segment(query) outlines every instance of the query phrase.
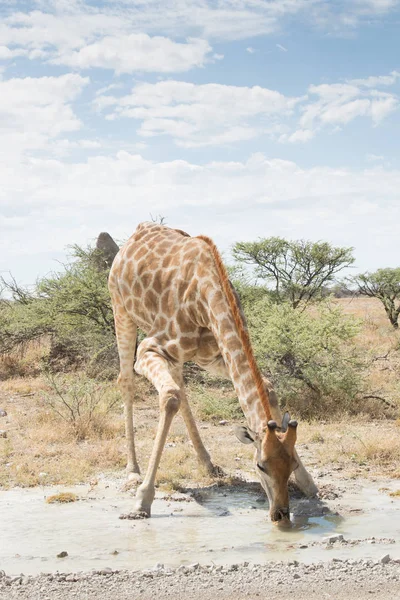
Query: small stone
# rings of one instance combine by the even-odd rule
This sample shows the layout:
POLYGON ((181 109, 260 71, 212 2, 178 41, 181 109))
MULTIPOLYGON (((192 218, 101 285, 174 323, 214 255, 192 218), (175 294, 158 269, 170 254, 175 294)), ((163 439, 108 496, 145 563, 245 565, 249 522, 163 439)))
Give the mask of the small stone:
POLYGON ((3 409, 0 409, 0 417, 5 417, 7 416, 7 412, 3 409))
POLYGON ((66 576, 65 581, 70 582, 76 582, 77 580, 75 576, 71 574, 71 575, 66 576))
POLYGON ((64 551, 61 551, 58 555, 57 553, 57 558, 64 558, 68 556, 68 552, 64 551))
POLYGON ((381 557, 379 562, 382 564, 386 564, 390 562, 391 559, 389 554, 387 554, 381 557))
POLYGON ((220 420, 219 423, 219 425, 223 426, 227 424, 229 422, 226 420, 220 420))
POLYGON ((0 430, 0 438, 7 438, 7 431, 4 430, 0 430))
POLYGON ((330 544, 332 544, 336 542, 343 541, 344 539, 343 535, 339 534, 335 535, 333 535, 325 538, 324 537, 323 542, 330 544))
POLYGON ((153 570, 163 570, 164 568, 164 564, 162 563, 156 563, 156 564, 153 568, 153 570))
POLYGON ((300 575, 296 573, 293 575, 293 579, 300 579, 300 575))
POLYGON ((186 572, 186 567, 185 565, 181 565, 175 570, 178 572, 186 572))
POLYGON ((106 567, 102 569, 101 569, 99 573, 102 575, 108 575, 113 574, 113 569, 109 568, 111 567, 106 567))
POLYGON ((305 544, 301 544, 303 545, 300 545, 300 549, 307 549, 308 547, 309 546, 305 544))

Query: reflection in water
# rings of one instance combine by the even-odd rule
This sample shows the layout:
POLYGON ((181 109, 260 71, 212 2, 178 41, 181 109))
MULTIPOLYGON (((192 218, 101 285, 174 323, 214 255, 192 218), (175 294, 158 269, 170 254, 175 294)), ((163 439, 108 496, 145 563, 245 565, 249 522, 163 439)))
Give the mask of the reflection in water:
POLYGON ((348 494, 346 504, 356 509, 363 509, 364 513, 344 518, 330 511, 322 502, 296 499, 292 502, 292 526, 286 530, 270 523, 267 517, 267 504, 259 502, 259 492, 249 488, 213 488, 199 491, 193 502, 174 502, 156 499, 153 506, 153 519, 141 521, 122 521, 118 519, 119 514, 131 510, 133 498, 110 487, 97 490, 95 497, 88 498, 85 486, 70 488, 82 499, 78 502, 65 505, 50 505, 45 503, 45 496, 54 493, 54 489, 42 490, 17 489, 0 492, 0 513, 3 517, 0 544, 0 565, 6 572, 31 574, 59 569, 65 571, 77 571, 104 567, 141 569, 152 567, 158 562, 171 566, 194 562, 227 564, 246 561, 260 563, 270 560, 301 560, 305 562, 341 557, 380 557, 385 550, 381 544, 363 544, 356 546, 336 546, 328 552, 319 542, 327 535, 339 532, 348 538, 386 537, 396 538, 396 546, 390 546, 390 552, 398 552, 400 545, 400 502, 394 504, 389 497, 370 487, 359 493, 348 494), (62 559, 55 558, 62 551, 67 551, 69 557, 62 559))
POLYGON ((331 531, 334 531, 344 520, 342 516, 335 514, 329 513, 321 517, 316 517, 301 515, 292 514, 291 530, 305 531, 310 529, 317 528, 324 529, 328 533, 330 533, 329 529, 328 524, 331 524, 331 531))

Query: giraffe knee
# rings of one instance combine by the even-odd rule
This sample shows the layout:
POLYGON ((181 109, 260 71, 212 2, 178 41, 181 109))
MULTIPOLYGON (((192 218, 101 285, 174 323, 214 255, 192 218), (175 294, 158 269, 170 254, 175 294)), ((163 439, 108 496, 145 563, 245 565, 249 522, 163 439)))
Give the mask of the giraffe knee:
POLYGON ((117 384, 122 393, 125 392, 132 392, 133 390, 133 378, 131 375, 127 375, 121 372, 120 373, 117 380, 117 384))
POLYGON ((173 389, 168 389, 163 392, 160 399, 160 408, 168 414, 172 415, 176 414, 179 410, 181 403, 181 394, 179 390, 173 389))

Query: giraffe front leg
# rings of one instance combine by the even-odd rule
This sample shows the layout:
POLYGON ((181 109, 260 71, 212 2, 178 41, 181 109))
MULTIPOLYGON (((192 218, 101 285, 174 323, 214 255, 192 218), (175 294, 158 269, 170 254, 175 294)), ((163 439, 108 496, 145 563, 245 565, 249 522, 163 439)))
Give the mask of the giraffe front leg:
POLYGON ((181 404, 181 391, 171 374, 168 360, 159 354, 147 344, 143 343, 148 341, 141 342, 147 350, 141 351, 139 346, 138 354, 140 357, 135 366, 135 370, 149 379, 156 388, 159 393, 160 417, 151 455, 145 477, 136 494, 134 510, 127 515, 121 515, 121 518, 136 519, 151 517, 151 508, 155 494, 155 478, 171 423, 181 404))

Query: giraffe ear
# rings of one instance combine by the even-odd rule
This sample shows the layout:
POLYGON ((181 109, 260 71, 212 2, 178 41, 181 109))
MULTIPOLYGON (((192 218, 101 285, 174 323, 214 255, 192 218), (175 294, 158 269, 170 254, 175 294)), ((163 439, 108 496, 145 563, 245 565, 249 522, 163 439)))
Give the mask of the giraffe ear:
POLYGON ((236 436, 242 443, 247 444, 254 443, 257 439, 257 434, 245 426, 237 426, 234 431, 236 436))

